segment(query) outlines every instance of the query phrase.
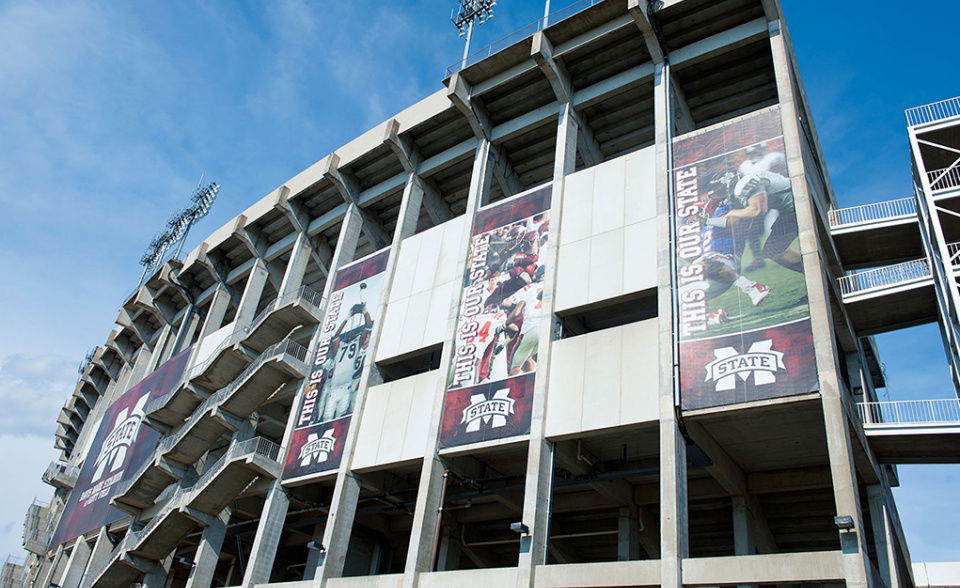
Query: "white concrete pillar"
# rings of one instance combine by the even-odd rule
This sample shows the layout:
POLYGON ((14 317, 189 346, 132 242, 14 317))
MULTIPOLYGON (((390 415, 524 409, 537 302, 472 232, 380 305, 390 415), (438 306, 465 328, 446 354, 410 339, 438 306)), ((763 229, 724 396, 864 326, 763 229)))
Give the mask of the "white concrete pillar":
POLYGON ((572 105, 567 102, 561 106, 558 121, 550 215, 550 235, 545 249, 539 252, 545 269, 542 294, 543 318, 540 325, 535 385, 532 405, 522 522, 530 528, 530 535, 521 537, 517 587, 530 587, 534 586, 535 566, 547 564, 547 555, 550 509, 546 507, 552 500, 554 445, 545 438, 546 399, 549 381, 552 344, 559 330, 559 320, 553 313, 553 300, 556 287, 556 273, 565 177, 575 171, 578 129, 572 105))
POLYGON ((156 564, 153 569, 146 574, 142 583, 142 588, 163 588, 167 585, 170 571, 175 556, 171 554, 156 564))
POLYGON ((81 580, 87 565, 91 551, 91 548, 84 537, 80 536, 74 541, 73 548, 71 552, 65 568, 62 573, 58 582, 57 582, 61 588, 79 588, 81 580))
POLYGON ((736 555, 754 555, 756 552, 754 536, 750 513, 746 503, 746 498, 742 496, 736 496, 731 499, 732 505, 734 545, 736 555))
POLYGON ((191 569, 185 588, 210 588, 218 561, 221 548, 226 534, 227 525, 233 509, 225 508, 214 521, 203 530, 196 552, 193 558, 194 564, 191 569))
POLYGON ((454 570, 458 569, 461 555, 461 542, 456 531, 460 525, 451 524, 443 526, 438 549, 436 569, 440 571, 454 570))
POLYGON ((168 353, 173 342, 171 336, 173 331, 169 324, 164 324, 153 348, 146 374, 152 373, 168 356, 168 353))
POLYGON ((639 510, 635 507, 632 508, 627 507, 619 509, 618 524, 618 561, 632 561, 640 559, 640 543, 639 538, 640 534, 639 525, 639 510))
POLYGON ((34 588, 47 588, 53 582, 55 578, 60 578, 62 571, 61 565, 64 560, 63 558, 65 550, 62 544, 57 549, 53 557, 49 562, 45 562, 39 574, 40 584, 34 588))
POLYGON ((310 259, 311 247, 309 236, 305 233, 299 233, 295 242, 282 280, 278 297, 282 297, 291 294, 301 287, 310 259))
POLYGON ((246 327, 255 318, 260 299, 269 276, 269 271, 266 266, 265 262, 261 259, 257 258, 248 276, 244 292, 241 298, 236 315, 235 322, 239 327, 246 327))
POLYGON ((289 498, 285 490, 280 484, 279 480, 275 480, 268 491, 242 583, 242 587, 249 588, 256 584, 264 584, 269 582, 289 503, 289 498))
POLYGON ((777 20, 769 23, 770 40, 778 91, 788 169, 792 186, 800 238, 801 255, 806 279, 820 389, 825 422, 828 450, 837 514, 853 516, 855 526, 853 530, 840 532, 846 584, 847 588, 858 588, 870 585, 869 565, 860 506, 856 472, 850 438, 849 425, 843 405, 851 400, 842 398, 843 391, 839 381, 833 326, 826 281, 832 273, 821 265, 815 217, 815 204, 808 191, 801 148, 801 141, 791 61, 781 22, 777 20))
MULTIPOLYGON (((437 387, 430 419, 428 440, 421 474, 404 572, 403 588, 412 588, 417 585, 419 574, 432 571, 434 546, 445 466, 437 454, 440 429, 446 397, 446 387, 452 363, 453 344, 458 313, 454 312, 448 318, 444 333, 437 387)), ((459 255, 456 276, 464 275, 471 240, 472 220, 477 211, 489 198, 493 169, 490 153, 491 145, 487 139, 479 141, 475 154, 465 213, 467 221, 459 248, 459 255)), ((461 291, 457 289, 453 294, 453 300, 459 300, 461 291)))
POLYGON ((99 568, 110 556, 114 547, 110 541, 106 527, 101 527, 97 538, 94 544, 84 572, 85 580, 81 583, 81 587, 87 584, 94 579, 88 576, 89 574, 99 568))
MULTIPOLYGON (((316 576, 317 569, 321 561, 321 551, 318 549, 309 549, 303 580, 313 580, 316 576)), ((315 524, 312 539, 314 542, 322 544, 326 524, 326 520, 315 524)))
POLYGON ((900 588, 901 584, 899 573, 896 563, 895 541, 882 486, 878 484, 867 487, 869 509, 877 559, 877 568, 887 588, 900 588))
POLYGON ((682 560, 688 556, 687 476, 686 467, 686 445, 678 427, 675 394, 676 378, 673 301, 670 226, 671 208, 669 190, 669 153, 673 121, 670 106, 670 77, 669 66, 659 62, 655 67, 654 105, 655 113, 655 139, 658 245, 658 250, 669 254, 658 256, 659 343, 661 352, 659 376, 659 426, 661 475, 660 480, 661 586, 675 588, 682 587, 682 560))
POLYGON ((227 289, 223 284, 219 284, 214 293, 207 311, 206 317, 200 331, 199 337, 201 340, 213 332, 222 327, 222 323, 230 304, 231 297, 227 289))

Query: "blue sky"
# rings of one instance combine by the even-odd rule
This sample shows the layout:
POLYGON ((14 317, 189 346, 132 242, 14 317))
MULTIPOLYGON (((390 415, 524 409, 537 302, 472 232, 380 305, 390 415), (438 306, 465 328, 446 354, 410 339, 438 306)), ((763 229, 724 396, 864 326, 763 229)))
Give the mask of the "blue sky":
MULTIPOLYGON (((19 553, 23 516, 31 499, 49 500, 52 491, 38 479, 47 462, 57 457, 52 445, 57 412, 76 383, 76 367, 89 348, 104 343, 122 301, 140 276, 139 255, 175 208, 182 207, 201 174, 223 187, 212 213, 192 232, 188 248, 270 191, 338 147, 440 87, 444 69, 460 57, 463 45, 449 19, 454 0, 317 2, 278 0, 272 3, 191 1, 147 3, 0 0, 0 212, 0 269, 7 278, 0 289, 0 471, 16 472, 17 484, 4 484, 0 502, 0 554, 19 553)), ((956 41, 950 25, 958 21, 960 6, 947 0, 924 3, 926 18, 889 9, 894 4, 850 0, 831 4, 784 0, 786 14, 833 183, 841 204, 850 205, 907 197, 912 189, 903 109, 959 95, 956 41)), ((901 467, 902 487, 895 491, 914 561, 960 560, 960 517, 951 504, 960 476, 959 466, 901 467)), ((949 397, 952 393, 937 329, 929 326, 879 338, 893 399, 949 397)), ((476 49, 519 29, 542 15, 543 2, 500 0, 495 18, 476 31, 476 49)), ((571 3, 553 0, 554 11, 571 3)))

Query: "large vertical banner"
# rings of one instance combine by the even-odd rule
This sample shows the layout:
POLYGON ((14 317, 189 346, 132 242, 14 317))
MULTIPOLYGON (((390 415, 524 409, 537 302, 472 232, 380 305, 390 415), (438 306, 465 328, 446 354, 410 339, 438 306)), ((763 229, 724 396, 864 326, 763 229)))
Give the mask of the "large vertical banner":
POLYGON ((321 337, 312 356, 312 367, 308 382, 301 395, 297 414, 284 469, 283 479, 288 480, 338 468, 342 457, 344 439, 349 428, 362 372, 367 358, 370 339, 382 289, 389 250, 385 250, 337 270, 321 331, 321 337))
POLYGON ((474 223, 459 309, 452 370, 447 388, 440 440, 441 448, 515 436, 529 433, 532 401, 536 373, 544 269, 539 253, 547 245, 552 187, 546 187, 484 209, 477 213, 474 223))
POLYGON ((149 402, 173 390, 180 380, 191 352, 192 347, 173 357, 117 399, 105 412, 100 425, 67 503, 51 543, 52 547, 71 541, 81 535, 129 516, 109 504, 119 484, 127 479, 152 457, 161 433, 143 425, 144 409, 149 402))
POLYGON ((779 107, 773 107, 674 141, 675 214, 680 354, 681 408, 690 409, 719 406, 804 393, 818 388, 808 301, 799 247, 797 217, 787 169, 779 107))

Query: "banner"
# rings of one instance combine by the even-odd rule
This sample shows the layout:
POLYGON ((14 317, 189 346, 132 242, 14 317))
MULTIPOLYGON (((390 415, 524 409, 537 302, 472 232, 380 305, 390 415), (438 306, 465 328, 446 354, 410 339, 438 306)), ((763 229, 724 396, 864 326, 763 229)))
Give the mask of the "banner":
POLYGON ((80 472, 74 488, 70 495, 50 545, 54 547, 73 540, 81 535, 130 516, 111 506, 110 502, 119 483, 125 481, 153 456, 161 433, 143 425, 144 409, 149 402, 172 391, 181 379, 192 348, 173 357, 117 399, 106 411, 80 472))
POLYGON ((440 440, 440 447, 449 447, 529 433, 532 398, 535 382, 541 313, 542 282, 544 270, 539 253, 547 245, 552 187, 546 187, 482 210, 476 214, 458 316, 453 363, 447 388, 440 440))
POLYGON ((337 270, 321 331, 321 336, 313 356, 313 364, 307 385, 300 396, 299 408, 285 463, 283 478, 287 480, 338 468, 342 457, 344 440, 349 427, 362 372, 369 351, 368 347, 381 294, 389 250, 384 251, 337 270))
POLYGON ((818 388, 808 300, 799 247, 797 218, 786 162, 779 107, 775 107, 674 140, 675 252, 677 259, 681 408, 692 409, 725 405, 804 393, 818 388))

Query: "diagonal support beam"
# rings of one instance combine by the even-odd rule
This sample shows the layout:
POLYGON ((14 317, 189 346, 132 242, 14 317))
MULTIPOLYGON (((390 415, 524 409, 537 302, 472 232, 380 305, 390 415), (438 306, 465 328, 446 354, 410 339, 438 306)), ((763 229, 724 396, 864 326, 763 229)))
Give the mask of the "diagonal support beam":
MULTIPOLYGON (((493 124, 488 113, 483 106, 472 101, 471 94, 471 88, 457 72, 448 81, 447 96, 457 109, 464 115, 478 139, 490 139, 492 135, 493 124)), ((497 183, 506 196, 511 196, 522 191, 523 187, 501 145, 492 147, 490 151, 491 157, 494 162, 493 173, 497 183)))
POLYGON ((335 153, 326 157, 326 168, 322 173, 324 178, 332 182, 338 190, 346 203, 356 205, 366 234, 373 243, 376 249, 380 249, 390 244, 389 234, 379 219, 359 207, 359 200, 360 188, 355 178, 348 172, 339 169, 339 157, 335 153))
MULTIPOLYGON (((568 73, 562 63, 556 61, 552 44, 542 31, 534 35, 531 48, 531 56, 550 83, 559 103, 563 104, 572 103, 575 93, 568 73)), ((577 148, 585 162, 589 167, 603 162, 604 158, 592 130, 575 110, 571 108, 572 117, 578 127, 577 140, 577 148)))
POLYGON ((687 422, 686 428, 691 439, 700 447, 713 463, 705 469, 734 497, 742 497, 745 508, 752 520, 752 526, 757 551, 761 553, 775 553, 779 550, 756 496, 748 492, 746 476, 740 467, 702 426, 694 422, 687 422))
POLYGON ((267 270, 267 276, 273 286, 279 291, 282 281, 284 268, 279 264, 274 261, 269 261, 266 254, 269 246, 269 240, 259 227, 252 224, 248 226, 246 224, 247 219, 244 215, 240 215, 234 229, 233 235, 243 242, 253 256, 262 260, 267 270))
POLYGON ((665 56, 658 39, 652 23, 648 16, 647 12, 648 0, 628 0, 628 10, 636 25, 642 34, 652 61, 656 64, 664 62, 665 56))
POLYGON ((408 181, 418 182, 418 188, 423 192, 423 199, 422 203, 434 224, 440 224, 452 219, 454 215, 433 182, 419 175, 419 171, 423 158, 417 146, 411 141, 399 136, 399 121, 392 119, 387 123, 384 138, 384 142, 394 153, 398 158, 405 171, 409 176, 408 181))
MULTIPOLYGON (((303 234, 308 234, 310 218, 309 210, 299 200, 290 200, 291 192, 287 185, 280 188, 280 194, 275 208, 286 215, 297 232, 303 234)), ((311 257, 325 276, 329 276, 331 259, 333 255, 330 245, 320 233, 309 239, 311 257)))

